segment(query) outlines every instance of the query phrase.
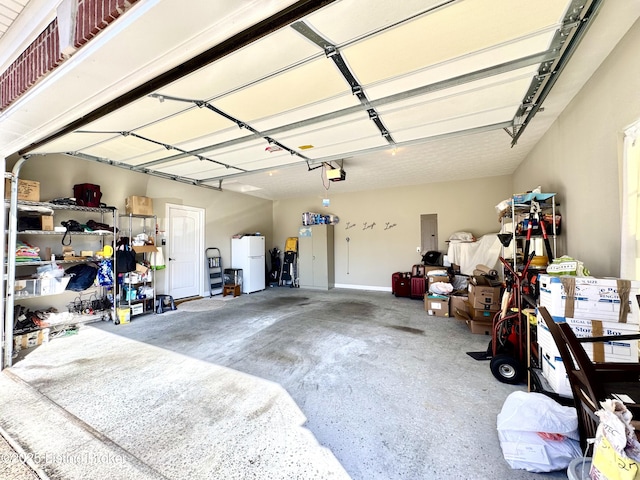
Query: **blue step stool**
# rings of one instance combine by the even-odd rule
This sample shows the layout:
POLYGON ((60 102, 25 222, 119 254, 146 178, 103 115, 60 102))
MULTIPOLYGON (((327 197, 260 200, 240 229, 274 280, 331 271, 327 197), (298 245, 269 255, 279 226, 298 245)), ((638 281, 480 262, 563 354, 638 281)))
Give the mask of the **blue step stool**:
POLYGON ((164 311, 176 310, 175 302, 172 296, 168 295, 160 294, 162 295, 156 295, 156 304, 155 302, 156 313, 159 314, 164 313, 164 311))

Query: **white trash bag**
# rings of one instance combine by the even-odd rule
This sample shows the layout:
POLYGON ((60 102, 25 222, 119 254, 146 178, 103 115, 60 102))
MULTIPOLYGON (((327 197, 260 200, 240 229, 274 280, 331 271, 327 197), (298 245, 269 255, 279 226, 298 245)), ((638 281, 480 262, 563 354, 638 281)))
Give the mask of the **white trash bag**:
POLYGON ((497 430, 504 458, 512 469, 522 469, 533 472, 548 472, 565 469, 573 459, 582 456, 579 443, 578 420, 575 408, 562 406, 552 399, 540 393, 517 391, 508 396, 497 418, 497 430))

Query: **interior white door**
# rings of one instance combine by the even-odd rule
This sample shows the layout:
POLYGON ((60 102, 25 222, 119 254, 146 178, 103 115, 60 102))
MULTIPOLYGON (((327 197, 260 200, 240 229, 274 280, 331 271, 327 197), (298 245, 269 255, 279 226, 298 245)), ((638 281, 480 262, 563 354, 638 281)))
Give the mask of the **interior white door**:
POLYGON ((437 214, 421 214, 421 253, 424 254, 429 251, 438 251, 438 225, 437 214))
POLYGON ((168 272, 168 293, 176 299, 201 295, 202 287, 204 252, 204 210, 199 208, 167 204, 168 234, 167 257, 166 261, 168 272))

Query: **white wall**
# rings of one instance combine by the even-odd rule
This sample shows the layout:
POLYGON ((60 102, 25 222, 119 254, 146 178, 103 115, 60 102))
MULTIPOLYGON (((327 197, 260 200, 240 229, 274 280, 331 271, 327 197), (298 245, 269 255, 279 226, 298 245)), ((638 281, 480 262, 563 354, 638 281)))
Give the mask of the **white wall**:
POLYGON ((322 207, 320 196, 274 201, 274 227, 276 243, 270 247, 277 246, 282 250, 287 237, 297 236, 302 222, 302 213, 307 211, 336 214, 340 220, 335 229, 335 283, 342 286, 390 289, 391 276, 393 272, 410 270, 413 264, 420 263, 421 257, 415 249, 421 245, 420 230, 420 215, 425 214, 438 214, 439 250, 446 253, 447 247, 446 241, 451 233, 462 230, 471 232, 479 237, 487 233, 495 233, 500 230, 495 205, 512 195, 511 180, 509 176, 499 176, 467 181, 441 183, 354 193, 334 194, 330 196, 331 205, 327 208, 322 207), (365 224, 369 226, 375 223, 374 228, 365 228, 365 224))
POLYGON ((605 61, 532 151, 513 176, 514 191, 525 191, 539 184, 547 191, 558 192, 563 216, 563 234, 567 254, 583 261, 595 276, 620 276, 621 190, 621 161, 622 131, 640 117, 640 21, 637 21, 605 61))

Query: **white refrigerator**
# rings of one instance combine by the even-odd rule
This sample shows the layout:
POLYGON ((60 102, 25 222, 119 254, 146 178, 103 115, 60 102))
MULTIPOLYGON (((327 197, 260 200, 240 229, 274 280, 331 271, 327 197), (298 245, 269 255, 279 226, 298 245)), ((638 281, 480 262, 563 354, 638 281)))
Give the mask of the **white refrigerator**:
POLYGON ((247 235, 240 238, 232 238, 231 260, 232 268, 242 269, 242 293, 250 293, 265 289, 265 237, 247 235))

